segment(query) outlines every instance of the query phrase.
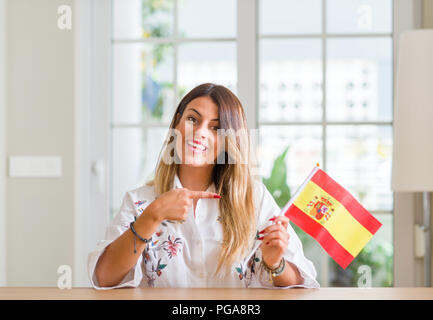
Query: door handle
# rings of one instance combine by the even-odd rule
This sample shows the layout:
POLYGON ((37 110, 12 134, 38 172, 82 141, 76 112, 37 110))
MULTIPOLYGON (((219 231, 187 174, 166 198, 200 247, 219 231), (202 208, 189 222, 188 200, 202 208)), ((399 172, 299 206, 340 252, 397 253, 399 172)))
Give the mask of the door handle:
POLYGON ((98 183, 98 189, 100 193, 104 193, 105 181, 105 165, 103 160, 95 160, 92 165, 92 172, 96 175, 98 183))

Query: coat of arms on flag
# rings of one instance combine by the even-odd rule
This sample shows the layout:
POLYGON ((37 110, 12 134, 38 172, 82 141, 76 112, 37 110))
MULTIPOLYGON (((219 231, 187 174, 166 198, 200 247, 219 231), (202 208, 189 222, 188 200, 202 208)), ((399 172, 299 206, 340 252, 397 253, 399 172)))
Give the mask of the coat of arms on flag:
POLYGON ((348 266, 382 225, 377 219, 373 216, 347 191, 317 166, 313 170, 291 199, 282 210, 282 214, 286 215, 290 220, 308 234, 318 241, 325 251, 344 269, 348 266))

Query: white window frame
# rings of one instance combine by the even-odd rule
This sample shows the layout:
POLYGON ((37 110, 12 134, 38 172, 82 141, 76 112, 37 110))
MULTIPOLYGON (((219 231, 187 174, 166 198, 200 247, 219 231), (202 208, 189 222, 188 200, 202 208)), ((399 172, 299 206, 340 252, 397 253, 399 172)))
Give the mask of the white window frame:
MULTIPOLYGON (((103 0, 76 0, 75 7, 76 77, 75 81, 76 109, 76 179, 75 190, 76 194, 75 223, 74 286, 88 286, 87 269, 87 254, 93 249, 99 239, 103 239, 108 221, 110 205, 110 185, 109 176, 110 147, 111 73, 111 27, 111 1, 103 0), (97 160, 101 164, 99 178, 91 171, 97 160), (98 179, 105 177, 102 192, 98 189, 98 179)), ((237 0, 237 63, 238 95, 244 106, 250 128, 258 128, 257 110, 259 105, 258 94, 258 72, 259 68, 258 45, 258 0, 237 0)), ((394 54, 396 52, 397 36, 401 31, 415 28, 420 24, 415 13, 421 0, 410 1, 402 0, 395 0, 393 19, 394 54)), ((396 267, 399 263, 403 263, 404 255, 395 255, 400 248, 394 242, 394 283, 407 272, 407 254, 404 270, 396 267)), ((409 214, 406 212, 402 213, 399 207, 400 203, 399 194, 395 194, 394 217, 409 214)), ((412 224, 406 228, 411 233, 412 224)), ((326 0, 322 0, 325 9, 326 0)))
POLYGON ((74 286, 84 287, 90 286, 87 270, 87 256, 95 248, 98 240, 104 239, 106 226, 109 222, 109 182, 108 162, 110 158, 110 138, 109 121, 111 105, 111 81, 110 77, 111 63, 110 51, 111 15, 110 1, 104 0, 76 0, 74 7, 75 57, 75 189, 74 250, 74 257, 73 280, 74 286))

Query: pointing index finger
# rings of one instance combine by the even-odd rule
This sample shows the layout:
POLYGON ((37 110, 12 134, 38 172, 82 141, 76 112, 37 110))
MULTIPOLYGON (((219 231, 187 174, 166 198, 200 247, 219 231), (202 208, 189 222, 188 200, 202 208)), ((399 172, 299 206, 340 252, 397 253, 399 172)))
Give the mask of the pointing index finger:
POLYGON ((203 198, 220 198, 222 197, 217 194, 212 192, 200 191, 189 191, 189 197, 192 198, 196 199, 203 198))

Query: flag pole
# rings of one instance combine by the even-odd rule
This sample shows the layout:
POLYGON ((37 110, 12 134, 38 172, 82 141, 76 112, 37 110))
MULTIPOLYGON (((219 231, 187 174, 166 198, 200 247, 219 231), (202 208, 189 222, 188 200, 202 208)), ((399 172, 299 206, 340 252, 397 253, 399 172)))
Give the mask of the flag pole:
MULTIPOLYGON (((317 163, 310 174, 307 177, 291 198, 287 204, 286 204, 280 212, 279 216, 284 215, 287 210, 291 205, 299 194, 304 188, 307 184, 308 182, 320 168, 319 163, 317 163)), ((243 264, 247 263, 252 256, 261 244, 261 242, 258 242, 253 248, 252 252, 248 255, 246 259, 244 259, 243 264)))
POLYGON ((314 167, 312 171, 307 177, 302 184, 298 188, 295 193, 291 198, 288 203, 284 206, 280 213, 280 215, 284 215, 285 213, 292 204, 297 197, 302 191, 317 171, 320 169, 319 164, 318 162, 315 167, 314 167))

